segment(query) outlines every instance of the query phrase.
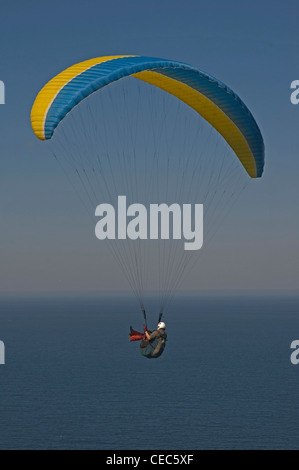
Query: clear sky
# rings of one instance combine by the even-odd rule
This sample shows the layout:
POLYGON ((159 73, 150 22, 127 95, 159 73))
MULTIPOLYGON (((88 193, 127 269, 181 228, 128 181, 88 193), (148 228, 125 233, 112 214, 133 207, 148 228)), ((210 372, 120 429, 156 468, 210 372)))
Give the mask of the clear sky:
POLYGON ((226 224, 194 271, 185 280, 182 289, 239 290, 293 290, 298 288, 299 233, 298 136, 299 107, 290 103, 290 82, 299 78, 299 48, 298 25, 299 3, 295 0, 283 0, 239 2, 233 0, 208 2, 199 0, 103 1, 53 0, 49 2, 33 0, 1 0, 0 78, 6 85, 6 104, 0 106, 0 213, 1 217, 0 292, 127 290, 127 286, 115 263, 111 263, 108 254, 95 255, 99 246, 82 208, 74 204, 74 195, 63 174, 42 143, 35 138, 30 125, 30 111, 36 94, 52 76, 76 62, 101 55, 120 54, 146 55, 183 61, 203 69, 229 85, 247 104, 260 126, 266 145, 266 164, 263 178, 249 186, 230 215, 231 225, 226 224))

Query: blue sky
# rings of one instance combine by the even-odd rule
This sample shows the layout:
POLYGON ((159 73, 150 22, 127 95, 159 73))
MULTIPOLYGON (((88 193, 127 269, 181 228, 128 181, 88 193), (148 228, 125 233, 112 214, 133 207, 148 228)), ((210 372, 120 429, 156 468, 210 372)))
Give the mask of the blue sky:
POLYGON ((44 147, 35 137, 30 127, 30 110, 36 94, 46 81, 68 66, 85 59, 110 54, 140 54, 184 61, 200 68, 219 78, 240 95, 254 115, 263 133, 266 149, 266 163, 264 177, 250 185, 230 215, 231 226, 227 223, 194 271, 186 279, 182 289, 241 290, 290 290, 297 288, 299 279, 298 205, 299 195, 298 123, 299 107, 290 104, 290 82, 299 78, 298 2, 294 1, 218 1, 210 2, 196 1, 93 1, 3 1, 1 6, 0 53, 0 78, 6 84, 6 104, 0 106, 0 168, 1 259, 0 270, 0 292, 121 290, 128 288, 116 266, 104 252, 97 258, 98 243, 82 209, 74 205, 74 196, 63 175, 44 147))

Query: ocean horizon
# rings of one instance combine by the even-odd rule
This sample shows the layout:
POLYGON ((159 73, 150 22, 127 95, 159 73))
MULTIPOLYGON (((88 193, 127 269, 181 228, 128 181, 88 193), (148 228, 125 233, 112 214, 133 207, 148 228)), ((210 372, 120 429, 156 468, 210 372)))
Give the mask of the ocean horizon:
MULTIPOLYGON (((108 293, 104 295, 8 295, 0 297, 0 338, 5 344, 5 365, 0 366, 0 449, 100 449, 104 450, 179 449, 299 449, 298 399, 299 367, 290 363, 291 342, 299 338, 298 295, 248 294, 214 294, 178 296, 164 316, 167 327, 168 339, 165 351, 159 359, 149 360, 141 356, 138 343, 128 342, 129 325, 140 331, 143 326, 143 319, 134 299, 130 295, 108 293)), ((148 327, 155 328, 159 313, 153 306, 148 312, 148 327)))

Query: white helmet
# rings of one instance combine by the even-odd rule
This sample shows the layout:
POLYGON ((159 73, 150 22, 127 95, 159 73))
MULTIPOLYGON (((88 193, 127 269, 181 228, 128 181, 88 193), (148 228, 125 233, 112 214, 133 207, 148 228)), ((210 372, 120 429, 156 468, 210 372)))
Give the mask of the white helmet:
POLYGON ((165 323, 163 322, 159 322, 157 326, 158 331, 160 329, 165 329, 166 327, 165 323))

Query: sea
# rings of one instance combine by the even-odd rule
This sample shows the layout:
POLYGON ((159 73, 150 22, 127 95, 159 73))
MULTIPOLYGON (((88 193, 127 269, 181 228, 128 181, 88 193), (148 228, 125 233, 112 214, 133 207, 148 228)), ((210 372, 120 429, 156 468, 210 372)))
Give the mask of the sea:
MULTIPOLYGON (((0 302, 0 339, 5 345, 5 365, 0 365, 0 449, 62 449, 136 450, 267 449, 299 449, 299 366, 291 362, 291 342, 299 339, 299 297, 294 295, 264 294, 210 294, 178 296, 165 314, 168 338, 164 353, 159 359, 147 359, 140 354, 139 343, 128 341, 129 326, 142 331, 143 319, 134 299, 125 294, 85 295, 42 295, 1 297, 0 302)), ((158 312, 148 312, 148 326, 154 328, 158 319, 158 312)))

